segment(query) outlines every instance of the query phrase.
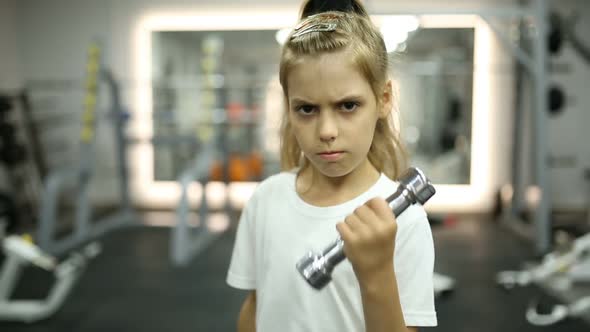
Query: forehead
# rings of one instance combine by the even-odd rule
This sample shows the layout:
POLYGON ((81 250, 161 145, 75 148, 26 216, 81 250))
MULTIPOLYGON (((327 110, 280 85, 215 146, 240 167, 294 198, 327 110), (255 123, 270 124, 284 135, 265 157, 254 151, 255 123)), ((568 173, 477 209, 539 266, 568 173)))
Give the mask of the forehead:
POLYGON ((348 94, 355 94, 359 95, 372 94, 371 86, 361 71, 355 63, 350 53, 345 51, 334 52, 317 55, 310 55, 302 57, 291 69, 287 77, 289 98, 296 97, 317 100, 328 98, 332 99, 336 99, 348 94))

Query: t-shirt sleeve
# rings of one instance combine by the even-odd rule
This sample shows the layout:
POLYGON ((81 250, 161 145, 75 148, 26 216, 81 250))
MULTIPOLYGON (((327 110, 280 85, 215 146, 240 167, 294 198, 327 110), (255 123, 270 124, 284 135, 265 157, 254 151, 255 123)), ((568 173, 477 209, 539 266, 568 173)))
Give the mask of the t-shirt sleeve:
POLYGON ((422 211, 406 221, 404 225, 398 225, 398 237, 396 241, 395 257, 394 261, 399 295, 404 318, 406 326, 425 327, 437 325, 437 320, 434 302, 433 275, 434 263, 434 247, 431 229, 425 212, 422 211), (401 227, 406 229, 400 234, 401 227))
POLYGON ((233 250, 227 275, 226 282, 231 286, 235 288, 247 290, 252 290, 256 289, 256 283, 255 244, 255 222, 254 218, 255 200, 254 195, 246 205, 240 217, 233 250))

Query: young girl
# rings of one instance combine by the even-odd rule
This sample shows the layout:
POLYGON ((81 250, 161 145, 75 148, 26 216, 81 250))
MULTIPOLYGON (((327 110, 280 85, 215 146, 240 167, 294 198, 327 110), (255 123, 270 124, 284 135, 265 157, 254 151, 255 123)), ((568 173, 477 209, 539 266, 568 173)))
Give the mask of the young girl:
POLYGON ((238 331, 316 331, 320 332, 337 331, 416 331, 418 326, 435 326, 437 322, 434 306, 433 279, 434 252, 432 235, 425 211, 421 206, 412 206, 396 219, 384 199, 396 190, 398 184, 394 180, 403 172, 404 154, 398 135, 393 129, 391 112, 394 102, 391 81, 387 78, 388 58, 382 37, 372 23, 363 7, 356 1, 337 11, 334 7, 318 11, 313 0, 303 5, 301 23, 294 29, 283 49, 280 67, 280 79, 286 103, 281 131, 281 163, 284 171, 265 180, 257 188, 242 213, 227 278, 229 286, 252 291, 243 304, 238 320, 238 331), (297 271, 296 264, 309 250, 320 251, 339 235, 343 238, 346 259, 333 270, 331 283, 320 291, 312 288, 297 271))

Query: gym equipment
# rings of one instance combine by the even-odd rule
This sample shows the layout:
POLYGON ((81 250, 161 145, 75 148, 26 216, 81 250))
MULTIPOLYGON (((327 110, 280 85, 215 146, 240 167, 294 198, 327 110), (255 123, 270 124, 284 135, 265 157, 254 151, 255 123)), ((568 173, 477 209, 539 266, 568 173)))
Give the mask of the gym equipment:
POLYGON ((560 87, 556 86, 551 86, 548 92, 548 110, 551 115, 556 115, 562 112, 564 108, 566 101, 566 97, 563 91, 560 87))
MULTIPOLYGON (((331 274, 335 266, 346 258, 343 251, 344 243, 339 236, 335 242, 334 242, 320 253, 310 252, 305 256, 296 264, 296 268, 309 284, 316 289, 321 289, 327 285, 331 280, 331 274)), ((422 172, 416 168, 411 168, 400 178, 398 190, 386 199, 392 209, 395 216, 399 216, 407 208, 411 205, 416 203, 423 204, 431 198, 436 192, 434 187, 422 172)))
MULTIPOLYGON (((563 253, 556 251, 550 253, 544 256, 542 263, 536 266, 520 271, 503 271, 499 273, 496 278, 496 282, 506 289, 511 289, 517 286, 524 286, 534 283, 543 283, 552 282, 561 286, 560 288, 570 288, 572 283, 577 282, 585 283, 590 282, 590 232, 574 241, 570 250, 563 253), (550 278, 562 274, 564 278, 551 281, 550 278)), ((586 296, 578 299, 569 304, 560 304, 555 306, 547 313, 540 313, 538 300, 533 302, 529 305, 526 313, 526 317, 529 322, 534 325, 543 326, 551 325, 570 317, 578 317, 590 311, 590 296, 586 296)))
MULTIPOLYGON (((519 234, 533 241, 536 253, 540 255, 550 251, 551 243, 551 223, 550 218, 551 196, 546 193, 549 189, 548 166, 547 127, 549 103, 548 95, 549 77, 547 62, 549 54, 548 37, 550 28, 549 15, 549 6, 547 0, 535 0, 526 5, 510 9, 510 18, 519 20, 519 34, 524 37, 532 21, 535 27, 535 35, 528 40, 524 38, 519 38, 519 43, 515 44, 513 38, 490 19, 492 15, 481 15, 500 41, 512 54, 516 60, 516 84, 515 89, 519 91, 525 86, 525 77, 530 78, 532 89, 530 94, 517 93, 513 131, 512 160, 512 168, 510 185, 514 191, 509 206, 505 209, 501 219, 502 224, 519 234), (535 143, 530 148, 530 168, 532 176, 531 180, 541 192, 537 206, 531 214, 531 223, 524 223, 521 217, 524 206, 524 197, 527 184, 521 179, 526 178, 522 165, 524 161, 526 143, 525 138, 525 133, 521 130, 528 120, 531 130, 528 134, 535 143), (525 105, 532 105, 527 109, 522 109, 525 105), (530 97, 530 102, 524 100, 530 97)), ((502 14, 495 17, 501 18, 502 14)))
POLYGON ((0 118, 4 118, 7 111, 9 111, 11 108, 11 102, 9 97, 4 95, 0 95, 0 118))
POLYGON ((549 15, 548 25, 547 42, 548 50, 550 54, 554 54, 559 53, 563 45, 564 37, 562 25, 561 18, 557 13, 551 12, 549 15))
POLYGON ((47 318, 59 309, 86 268, 88 261, 100 253, 102 247, 97 243, 89 244, 79 251, 72 253, 64 262, 58 263, 56 258, 45 253, 41 249, 22 237, 12 235, 3 240, 3 247, 6 257, 0 272, 0 320, 19 321, 30 323, 47 318), (23 269, 30 264, 52 273, 56 280, 50 290, 46 299, 36 300, 9 300, 23 269))
POLYGON ((48 168, 46 158, 45 152, 42 146, 41 139, 39 135, 40 130, 39 125, 34 119, 33 110, 28 92, 24 89, 16 98, 21 106, 22 129, 28 139, 28 150, 31 157, 31 161, 33 162, 38 173, 38 178, 43 179, 46 177, 48 168))
POLYGON ((565 305, 561 304, 554 306, 549 313, 545 314, 539 313, 538 302, 533 302, 528 308, 526 314, 527 321, 533 325, 540 326, 547 326, 555 324, 569 317, 580 317, 590 310, 590 296, 580 298, 580 299, 570 304, 565 305))
MULTIPOLYGON (((2 223, 3 231, 7 233, 11 231, 16 225, 18 220, 18 215, 16 205, 13 197, 7 192, 0 191, 0 223, 2 223)), ((2 236, 0 236, 0 243, 2 239, 2 236)))
POLYGON ((171 259, 174 264, 178 266, 186 266, 194 256, 208 246, 216 236, 216 234, 208 231, 206 221, 209 212, 206 193, 206 184, 209 171, 209 167, 215 158, 215 148, 213 144, 207 144, 203 147, 203 151, 196 156, 193 161, 193 165, 185 170, 180 176, 177 181, 181 187, 181 197, 176 210, 177 222, 172 232, 170 247, 171 253, 171 259), (200 226, 194 230, 189 224, 190 207, 188 190, 191 183, 196 180, 201 180, 202 185, 201 198, 201 203, 199 209, 199 218, 200 226))
MULTIPOLYGON (((29 110, 20 95, 5 94, 0 96, 0 166, 6 173, 7 184, 10 189, 10 197, 0 196, 0 206, 10 200, 11 212, 7 217, 7 230, 12 231, 16 225, 23 227, 28 223, 36 219, 37 204, 39 200, 41 184, 41 176, 39 166, 32 157, 34 151, 36 147, 31 138, 30 133, 28 119, 25 115, 29 110)), ((4 214, 0 210, 0 215, 4 214)))
POLYGON ((111 72, 99 66, 100 49, 95 43, 89 48, 86 84, 86 92, 80 143, 81 147, 80 165, 71 169, 60 169, 48 175, 41 199, 41 212, 38 232, 39 246, 45 251, 51 254, 57 255, 65 253, 90 239, 95 238, 113 229, 132 224, 137 219, 133 210, 129 193, 126 151, 125 127, 128 115, 121 104, 119 86, 111 72), (114 123, 114 131, 118 177, 119 178, 120 206, 117 212, 100 220, 91 222, 91 209, 88 195, 90 181, 94 173, 95 161, 95 131, 97 115, 95 115, 98 90, 100 81, 107 86, 110 99, 110 116, 114 123), (57 211, 59 195, 69 185, 76 185, 79 190, 76 200, 76 218, 73 232, 67 236, 57 239, 55 235, 57 227, 57 211))
POLYGON ((590 63, 590 47, 580 36, 580 31, 575 32, 580 20, 578 11, 567 15, 549 11, 549 0, 536 0, 530 2, 531 6, 525 6, 526 10, 521 14, 514 14, 520 21, 519 34, 523 36, 533 21, 536 27, 534 37, 527 41, 526 38, 519 38, 520 45, 514 45, 509 37, 491 24, 489 25, 518 59, 516 71, 516 99, 513 132, 514 141, 512 153, 512 168, 510 185, 506 187, 511 189, 502 223, 524 237, 534 240, 536 254, 543 255, 551 251, 551 223, 550 219, 551 195, 546 193, 549 188, 547 159, 548 161, 546 120, 550 117, 560 114, 567 105, 567 94, 558 86, 550 86, 547 62, 549 56, 554 55, 567 43, 586 63, 590 63), (526 142, 525 135, 530 135, 521 129, 527 126, 525 122, 527 117, 531 120, 534 145, 531 148, 530 169, 534 170, 532 182, 540 189, 541 193, 537 208, 532 211, 532 223, 522 222, 525 214, 525 198, 527 183, 521 180, 528 177, 522 166, 526 142), (532 94, 522 91, 523 86, 524 73, 528 73, 534 90, 532 94), (529 102, 524 102, 524 96, 532 96, 535 114, 521 110, 529 102), (528 48, 531 52, 525 52, 528 48))
POLYGON ((586 44, 576 31, 575 29, 580 20, 580 12, 574 12, 566 17, 563 17, 556 12, 552 12, 549 17, 550 27, 551 28, 548 34, 548 50, 552 53, 558 53, 564 42, 568 42, 581 58, 587 62, 590 62, 590 46, 586 44))
POLYGON ((4 163, 10 167, 15 167, 19 164, 23 163, 27 158, 27 154, 26 150, 24 146, 20 144, 15 144, 0 150, 0 160, 4 163))
POLYGON ((229 171, 229 181, 233 182, 246 181, 254 181, 262 178, 264 163, 261 154, 255 151, 248 155, 242 156, 235 154, 230 154, 228 161, 228 166, 224 165, 218 160, 213 162, 210 172, 210 178, 214 181, 223 181, 223 175, 224 167, 228 167, 229 171))
POLYGON ((11 144, 14 143, 15 139, 15 134, 16 130, 13 124, 12 123, 4 122, 0 122, 0 138, 2 142, 2 146, 7 145, 7 143, 11 144))
POLYGON ((562 253, 555 251, 544 256, 542 263, 531 268, 520 271, 503 271, 498 273, 496 279, 497 283, 507 289, 511 289, 517 286, 525 286, 529 284, 546 280, 550 277, 559 273, 576 273, 576 265, 581 264, 589 260, 588 254, 590 251, 590 233, 575 240, 571 248, 568 252, 562 253))
POLYGON ((53 314, 63 303, 90 260, 100 252, 101 248, 96 242, 88 242, 112 229, 132 224, 136 218, 130 203, 126 159, 126 142, 124 134, 125 126, 128 115, 121 105, 118 84, 111 73, 99 65, 100 49, 93 43, 88 52, 87 76, 85 84, 86 90, 82 127, 80 138, 81 148, 81 163, 73 169, 59 169, 47 176, 41 199, 40 217, 37 234, 39 247, 19 237, 10 237, 4 240, 4 247, 7 258, 4 263, 0 280, 0 320, 11 320, 31 322, 46 318, 53 314), (119 201, 121 205, 116 213, 96 222, 91 222, 91 209, 88 195, 90 181, 94 174, 96 113, 98 90, 100 81, 106 85, 110 99, 110 116, 114 123, 114 135, 116 142, 120 196, 119 201), (8 300, 25 265, 29 263, 40 267, 54 274, 57 281, 52 287, 47 298, 43 300, 8 300), (76 217, 73 232, 67 236, 57 239, 55 235, 58 224, 56 215, 60 193, 68 186, 74 184, 79 191, 76 200, 76 217), (71 253, 67 259, 59 264, 54 256, 71 253))
MULTIPOLYGON (((191 259, 207 247, 219 234, 208 230, 207 219, 209 212, 206 193, 206 183, 211 179, 210 169, 215 159, 219 157, 223 160, 227 153, 222 127, 225 121, 225 111, 217 107, 220 102, 221 98, 210 80, 205 80, 207 93, 211 98, 202 98, 201 105, 207 125, 198 132, 200 145, 200 150, 193 159, 189 167, 182 172, 177 181, 181 188, 181 197, 176 210, 177 222, 171 233, 170 252, 170 258, 175 266, 186 266, 191 259), (190 206, 189 201, 189 185, 196 180, 201 180, 201 203, 199 209, 199 227, 193 227, 189 225, 190 206), (218 144, 221 148, 221 153, 216 149, 218 144)), ((202 48, 204 57, 201 64, 204 76, 215 74, 220 65, 220 61, 223 49, 223 40, 214 36, 210 36, 203 41, 202 48)), ((221 168, 222 180, 228 180, 227 168, 221 168)), ((229 210, 229 203, 226 203, 226 210, 229 210)))

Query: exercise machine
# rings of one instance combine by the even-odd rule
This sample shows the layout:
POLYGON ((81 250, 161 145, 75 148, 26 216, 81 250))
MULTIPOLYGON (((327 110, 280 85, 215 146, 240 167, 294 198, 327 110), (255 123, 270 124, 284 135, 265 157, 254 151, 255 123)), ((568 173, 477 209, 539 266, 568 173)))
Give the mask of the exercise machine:
POLYGON ((206 191, 206 185, 208 178, 210 166, 213 162, 216 154, 215 148, 213 144, 205 144, 201 152, 194 159, 191 166, 182 173, 177 180, 181 188, 181 196, 176 211, 176 224, 171 231, 170 254, 171 261, 177 266, 186 266, 191 260, 195 256, 203 250, 217 237, 218 233, 212 232, 208 229, 207 221, 209 213, 206 191), (201 197, 198 216, 199 216, 199 226, 195 227, 191 226, 189 221, 191 208, 189 202, 189 186, 196 180, 201 180, 201 197))
MULTIPOLYGON (((503 271, 497 274, 496 282, 506 289, 512 289, 518 286, 522 287, 531 284, 547 285, 551 288, 563 291, 571 288, 573 283, 590 283, 590 233, 589 233, 573 241, 570 249, 564 252, 555 251, 545 255, 541 263, 519 271, 503 271)), ((527 321, 533 325, 544 326, 552 325, 569 317, 578 317, 590 312, 590 296, 578 298, 570 303, 554 305, 547 313, 541 313, 539 301, 532 301, 526 312, 527 321)))
POLYGON ((526 286, 532 283, 537 283, 545 281, 551 277, 560 274, 565 274, 568 278, 568 282, 585 282, 590 281, 590 273, 583 270, 588 270, 588 265, 590 262, 590 234, 586 234, 573 242, 571 249, 565 252, 555 251, 545 255, 541 263, 530 268, 518 271, 503 271, 498 273, 496 279, 497 283, 507 289, 511 289, 517 286, 526 286))
MULTIPOLYGON (((198 151, 188 167, 179 175, 177 182, 181 190, 181 196, 176 209, 176 224, 171 232, 170 251, 170 259, 175 266, 187 266, 192 259, 206 248, 219 236, 220 232, 212 231, 207 224, 210 214, 206 192, 206 185, 211 179, 211 169, 216 160, 222 160, 221 177, 225 183, 227 196, 227 185, 229 181, 227 162, 228 151, 227 147, 226 132, 227 117, 224 109, 220 107, 223 99, 215 88, 209 76, 216 75, 221 65, 221 61, 224 41, 212 35, 203 40, 202 48, 203 56, 201 63, 205 85, 202 92, 210 97, 201 99, 201 110, 204 115, 199 123, 204 126, 198 131, 198 151), (201 196, 198 217, 198 226, 193 226, 189 223, 191 208, 189 202, 189 187, 196 179, 201 183, 201 196)), ((225 212, 229 214, 229 200, 226 198, 225 212)))
POLYGON ((137 218, 133 210, 129 193, 129 181, 126 157, 127 153, 126 148, 125 127, 128 116, 120 101, 120 91, 118 83, 110 71, 100 65, 100 49, 98 44, 92 44, 88 52, 87 75, 85 84, 86 90, 82 120, 80 164, 75 167, 56 170, 48 175, 45 184, 41 199, 40 221, 37 235, 39 245, 45 252, 55 255, 64 254, 90 240, 102 235, 110 230, 133 224, 137 218), (89 198, 90 182, 93 176, 95 168, 95 152, 96 130, 98 90, 101 82, 106 85, 110 99, 110 112, 109 117, 114 121, 114 133, 120 196, 118 200, 120 204, 117 212, 95 222, 91 222, 91 208, 89 198), (79 189, 75 206, 76 211, 74 228, 71 234, 62 238, 56 238, 58 224, 57 211, 60 193, 73 184, 79 189))
POLYGON ((0 321, 19 321, 29 323, 35 322, 49 317, 59 309, 85 270, 89 261, 100 253, 101 249, 100 245, 95 242, 89 244, 80 250, 70 254, 68 258, 60 262, 53 256, 47 254, 32 243, 29 237, 12 235, 4 239, 3 246, 5 257, 0 273, 0 321), (33 300, 11 300, 10 298, 24 269, 30 265, 43 269, 54 275, 55 280, 46 298, 33 300))

